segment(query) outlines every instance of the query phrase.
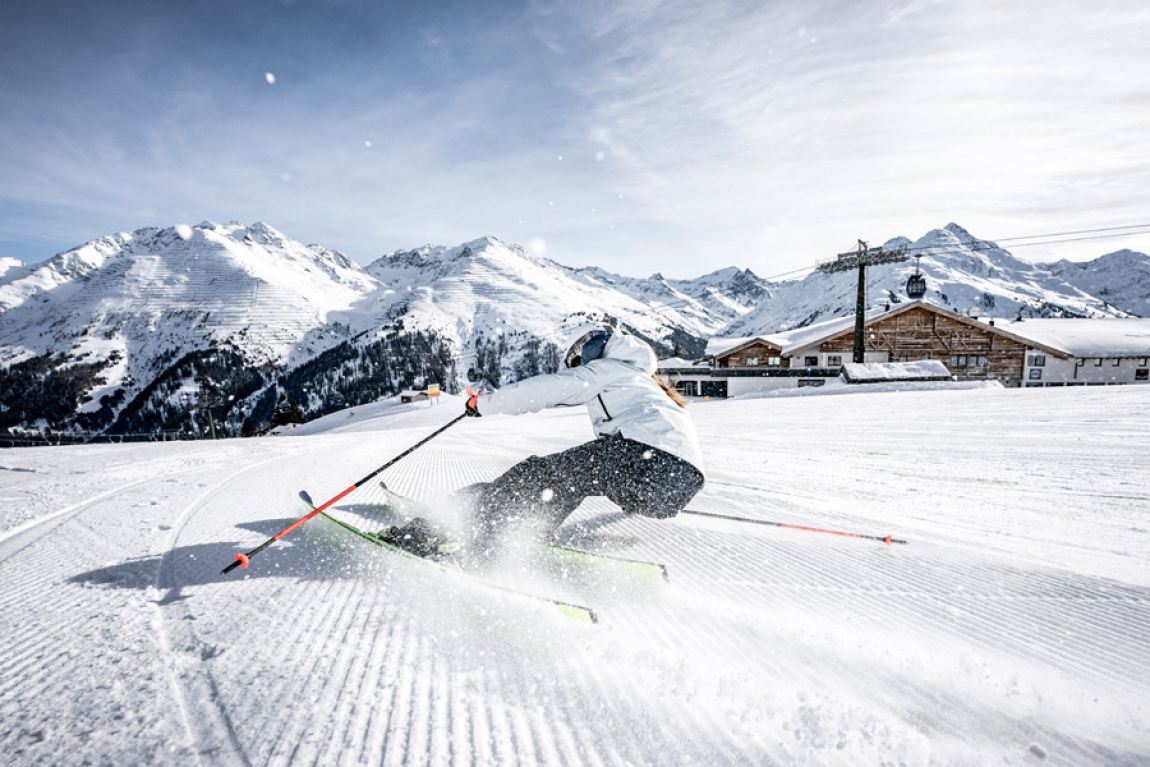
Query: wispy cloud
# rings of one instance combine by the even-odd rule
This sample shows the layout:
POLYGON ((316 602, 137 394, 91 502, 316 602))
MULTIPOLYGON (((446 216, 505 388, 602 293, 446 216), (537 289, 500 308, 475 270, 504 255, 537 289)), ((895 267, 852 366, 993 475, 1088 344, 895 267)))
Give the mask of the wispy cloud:
MULTIPOLYGON (((578 89, 595 105, 588 134, 625 165, 629 192, 680 242, 704 250, 741 251, 767 269, 827 256, 859 237, 883 238, 894 232, 916 233, 954 218, 987 236, 1146 220, 1150 214, 1150 96, 1140 62, 1150 18, 1142 4, 1009 4, 915 2, 906 4, 846 3, 818 6, 710 4, 696 13, 687 6, 640 4, 604 17, 592 11, 584 21, 589 36, 610 41, 595 62, 578 73, 578 89)), ((1096 243, 1066 251, 1081 256, 1096 253, 1096 243)))
MULTIPOLYGON (((133 3, 92 17, 65 15, 50 26, 43 10, 0 17, 0 104, 0 242, 67 246, 113 229, 207 219, 266 219, 294 236, 342 248, 364 261, 392 248, 493 234, 524 243, 540 237, 559 261, 602 264, 624 272, 688 274, 735 262, 769 275, 828 257, 861 238, 913 235, 955 219, 985 237, 1150 220, 1150 84, 1142 73, 1150 10, 1141 3, 840 2, 823 4, 654 2, 553 3, 536 0, 525 7, 485 5, 403 13, 372 4, 251 3, 227 26, 171 10, 143 15, 133 3), (115 32, 117 54, 100 43, 115 32)), ((1103 252, 1106 242, 1026 255, 1086 257, 1103 252)), ((1150 242, 1114 242, 1147 250, 1150 242)))

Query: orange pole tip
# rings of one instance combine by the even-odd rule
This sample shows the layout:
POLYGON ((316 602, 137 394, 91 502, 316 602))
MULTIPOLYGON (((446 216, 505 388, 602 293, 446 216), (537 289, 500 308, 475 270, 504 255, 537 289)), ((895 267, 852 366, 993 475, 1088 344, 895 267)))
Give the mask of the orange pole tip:
POLYGON ((248 569, 250 562, 248 555, 241 552, 234 555, 234 559, 238 561, 242 569, 248 569))

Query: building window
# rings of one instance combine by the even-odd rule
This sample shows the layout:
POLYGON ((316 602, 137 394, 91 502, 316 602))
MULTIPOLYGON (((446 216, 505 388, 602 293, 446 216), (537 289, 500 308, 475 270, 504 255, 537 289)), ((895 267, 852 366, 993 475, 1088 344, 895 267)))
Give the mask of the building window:
POLYGON ((986 367, 988 364, 988 358, 982 354, 977 357, 977 365, 981 367, 986 367))
POLYGON ((698 396, 698 382, 691 380, 681 380, 676 382, 675 387, 680 393, 686 396, 698 396))
POLYGON ((1144 357, 1138 360, 1138 367, 1146 367, 1150 358, 1144 357))
POLYGON ((1032 355, 1029 359, 1030 366, 1035 367, 1044 367, 1046 363, 1046 355, 1032 355))
POLYGON ((745 366, 755 366, 759 365, 759 357, 755 356, 750 356, 745 358, 745 366))
POLYGON ((828 366, 833 367, 842 366, 842 359, 841 355, 828 355, 827 360, 828 366))
POLYGON ((1082 367, 1084 366, 1086 361, 1085 358, 1081 358, 1076 360, 1076 367, 1082 367))
POLYGON ((967 367, 967 355, 952 355, 951 360, 951 367, 967 367))
POLYGON ((780 366, 781 362, 781 357, 777 356, 772 356, 767 358, 767 363, 769 366, 776 367, 780 366))
POLYGON ((1150 368, 1140 368, 1135 370, 1135 381, 1150 381, 1150 368))
POLYGON ((807 367, 814 367, 818 366, 818 356, 804 356, 804 365, 807 367))
POLYGON ((905 363, 909 361, 908 357, 904 355, 903 355, 899 357, 899 362, 901 363, 905 363))
POLYGON ((1094 366, 1097 367, 1101 367, 1102 365, 1103 359, 1101 358, 1096 358, 1094 362, 1094 366))
POLYGON ((1028 375, 1029 380, 1041 380, 1042 378, 1043 370, 1038 368, 1033 368, 1029 370, 1028 375))
POLYGON ((1120 364, 1120 360, 1119 358, 1115 358, 1112 362, 1112 366, 1117 368, 1120 364))

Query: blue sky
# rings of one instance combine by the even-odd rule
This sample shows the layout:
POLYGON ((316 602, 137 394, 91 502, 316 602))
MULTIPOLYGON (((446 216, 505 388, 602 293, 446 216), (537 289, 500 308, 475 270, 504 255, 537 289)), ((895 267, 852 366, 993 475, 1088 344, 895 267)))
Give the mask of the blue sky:
MULTIPOLYGON (((385 3, 348 0, 265 2, 5 2, 0 7, 0 252, 32 262, 105 233, 149 225, 264 219, 296 239, 336 247, 365 264, 386 251, 428 243, 454 244, 490 233, 573 265, 595 264, 624 273, 690 276, 733 263, 769 276, 831 257, 861 237, 877 241, 958 221, 980 237, 1004 237, 1150 221, 1150 79, 1146 76, 1150 5, 1142 2, 776 2, 537 2, 385 3)), ((1016 251, 1025 258, 1088 258, 1122 247, 1150 251, 1150 235, 1016 251)))

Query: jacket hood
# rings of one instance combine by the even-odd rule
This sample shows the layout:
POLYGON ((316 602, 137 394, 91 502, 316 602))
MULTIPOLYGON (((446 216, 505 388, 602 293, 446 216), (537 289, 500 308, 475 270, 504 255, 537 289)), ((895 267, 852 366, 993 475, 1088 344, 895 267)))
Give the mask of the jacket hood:
POLYGON ((617 330, 611 337, 604 350, 603 358, 621 361, 631 365, 647 375, 655 374, 657 361, 654 351, 647 343, 632 335, 617 330))

